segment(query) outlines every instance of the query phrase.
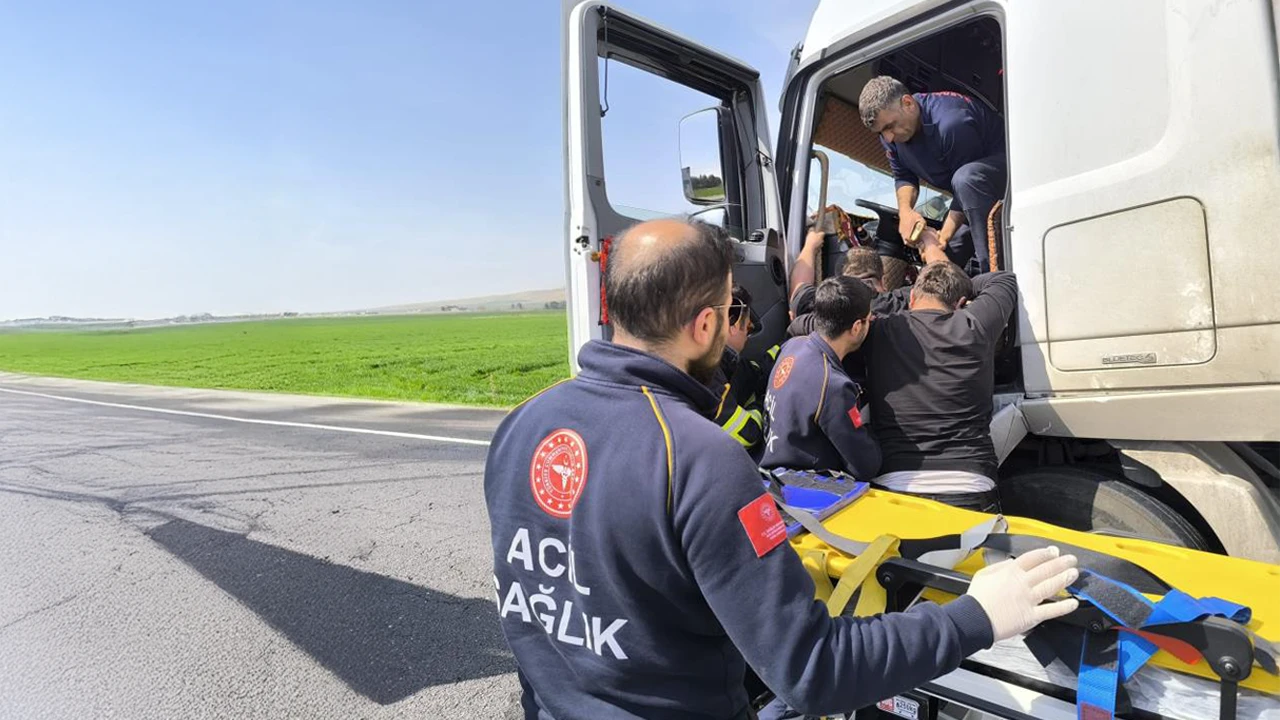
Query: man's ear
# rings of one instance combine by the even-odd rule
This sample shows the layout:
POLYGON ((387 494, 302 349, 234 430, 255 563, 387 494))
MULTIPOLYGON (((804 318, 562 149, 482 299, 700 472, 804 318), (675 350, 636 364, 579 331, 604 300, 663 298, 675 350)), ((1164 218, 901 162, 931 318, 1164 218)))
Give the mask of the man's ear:
POLYGON ((909 293, 909 301, 908 305, 909 309, 915 307, 917 298, 914 288, 913 287, 909 293))
POLYGON ((693 339, 699 344, 709 344, 713 338, 716 327, 715 324, 715 316, 717 309, 710 307, 704 307, 695 318, 692 325, 693 339))
POLYGON ((962 309, 968 302, 968 297, 961 297, 957 303, 955 307, 956 310, 962 309))

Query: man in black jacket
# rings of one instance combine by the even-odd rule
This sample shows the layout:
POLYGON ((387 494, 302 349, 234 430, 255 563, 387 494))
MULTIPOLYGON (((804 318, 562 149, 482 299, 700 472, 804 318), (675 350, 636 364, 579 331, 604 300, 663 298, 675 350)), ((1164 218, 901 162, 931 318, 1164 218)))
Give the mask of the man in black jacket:
POLYGON ((997 461, 990 432, 996 346, 1018 302, 1014 275, 1001 271, 970 278, 947 258, 935 232, 927 229, 921 239, 921 249, 927 262, 910 293, 910 307, 877 319, 864 346, 873 424, 884 458, 876 484, 890 490, 926 496, 955 505, 988 512, 998 512, 997 461))

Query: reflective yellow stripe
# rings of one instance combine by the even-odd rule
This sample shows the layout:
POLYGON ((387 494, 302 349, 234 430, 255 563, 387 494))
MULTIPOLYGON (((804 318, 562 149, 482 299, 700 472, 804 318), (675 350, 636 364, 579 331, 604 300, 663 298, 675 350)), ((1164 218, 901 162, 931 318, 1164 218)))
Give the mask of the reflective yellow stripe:
POLYGON ((770 358, 776 361, 778 355, 780 351, 780 345, 775 345, 766 351, 770 358))
POLYGON ((741 432, 746 426, 751 417, 743 408, 739 406, 725 423, 722 424, 722 428, 744 446, 749 447, 751 443, 741 436, 741 432))
POLYGON ((672 508, 673 457, 672 440, 668 426, 659 408, 655 398, 646 386, 642 386, 642 392, 648 398, 653 412, 663 433, 666 450, 666 460, 668 476, 667 501, 667 511, 669 515, 672 508))

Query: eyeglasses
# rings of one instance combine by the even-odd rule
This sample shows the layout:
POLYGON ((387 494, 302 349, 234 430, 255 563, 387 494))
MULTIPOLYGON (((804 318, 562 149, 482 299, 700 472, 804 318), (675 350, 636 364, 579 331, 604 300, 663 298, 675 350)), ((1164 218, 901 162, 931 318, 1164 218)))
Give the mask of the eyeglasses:
POLYGON ((728 303, 706 306, 713 309, 728 308, 728 320, 731 325, 736 325, 741 322, 742 318, 746 315, 749 319, 749 323, 748 334, 753 334, 759 330, 758 325, 748 306, 739 300, 735 300, 728 303))

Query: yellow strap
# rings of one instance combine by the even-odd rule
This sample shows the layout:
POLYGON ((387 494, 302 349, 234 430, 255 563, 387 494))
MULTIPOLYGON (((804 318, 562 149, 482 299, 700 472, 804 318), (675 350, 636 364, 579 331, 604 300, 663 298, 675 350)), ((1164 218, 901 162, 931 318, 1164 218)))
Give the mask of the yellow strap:
POLYGON ((813 580, 815 585, 815 597, 822 602, 827 602, 832 592, 833 588, 830 578, 826 569, 828 552, 824 550, 810 549, 801 556, 802 564, 813 580))
POLYGON ((861 598, 854 612, 865 611, 869 614, 883 612, 885 592, 874 578, 874 569, 888 556, 897 550, 899 539, 891 535, 880 535, 845 570, 827 601, 828 611, 833 618, 843 613, 855 590, 860 587, 864 588, 863 596, 867 595, 867 587, 873 585, 879 589, 880 609, 875 609, 875 599, 868 600, 865 604, 861 598))

